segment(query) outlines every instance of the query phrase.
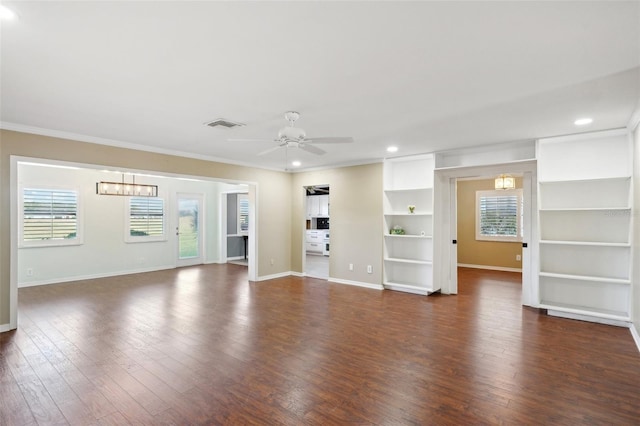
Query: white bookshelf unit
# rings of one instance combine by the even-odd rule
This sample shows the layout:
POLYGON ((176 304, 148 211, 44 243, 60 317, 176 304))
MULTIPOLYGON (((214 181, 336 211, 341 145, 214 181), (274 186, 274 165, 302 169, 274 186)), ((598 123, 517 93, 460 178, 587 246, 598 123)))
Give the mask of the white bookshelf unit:
POLYGON ((538 193, 540 245, 539 283, 540 307, 563 314, 573 314, 587 319, 592 317, 621 322, 630 322, 632 249, 632 142, 626 130, 608 131, 539 140, 537 148, 538 170, 538 193))
POLYGON ((422 155, 384 160, 384 204, 383 208, 384 214, 384 263, 383 286, 388 289, 426 295, 438 290, 433 281, 433 189, 434 159, 432 155, 422 155), (400 235, 391 233, 393 227, 400 227, 405 233, 400 235), (416 206, 412 213, 409 209, 409 205, 416 206))

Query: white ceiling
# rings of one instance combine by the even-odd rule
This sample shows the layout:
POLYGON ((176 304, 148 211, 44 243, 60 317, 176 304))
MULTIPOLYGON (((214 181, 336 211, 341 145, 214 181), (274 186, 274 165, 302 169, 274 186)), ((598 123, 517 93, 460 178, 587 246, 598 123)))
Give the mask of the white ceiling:
POLYGON ((3 128, 70 137, 95 142, 207 158, 268 168, 285 169, 284 149, 262 157, 256 155, 274 142, 228 142, 229 138, 274 138, 284 123, 283 112, 295 109, 302 114, 297 123, 310 136, 353 136, 354 144, 320 146, 328 152, 321 157, 290 148, 287 159, 300 159, 302 169, 371 162, 384 158, 388 144, 399 146, 397 156, 626 126, 640 100, 640 2, 630 2, 254 2, 106 2, 10 1, 2 3, 19 14, 19 20, 1 22, 1 120, 3 128), (220 117, 247 124, 238 129, 210 128, 202 124, 220 117), (572 122, 583 115, 593 117, 593 124, 577 129, 572 122))

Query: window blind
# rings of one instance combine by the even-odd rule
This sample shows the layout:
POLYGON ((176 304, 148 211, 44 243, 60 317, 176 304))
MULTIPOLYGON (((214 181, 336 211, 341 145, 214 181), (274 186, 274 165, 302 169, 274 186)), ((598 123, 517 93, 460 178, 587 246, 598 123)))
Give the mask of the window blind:
POLYGON ((74 239, 77 238, 78 220, 78 195, 76 191, 70 190, 59 190, 24 188, 23 193, 23 241, 74 239))
POLYGON ((129 223, 129 232, 131 236, 162 236, 164 233, 164 200, 160 198, 136 197, 131 197, 129 201, 130 212, 129 223))
POLYGON ((496 195, 494 196, 480 196, 479 201, 480 229, 480 234, 484 236, 499 236, 518 237, 519 203, 519 195, 496 195))
POLYGON ((249 222, 249 200, 243 197, 239 197, 238 203, 239 207, 239 224, 241 232, 248 232, 249 222))

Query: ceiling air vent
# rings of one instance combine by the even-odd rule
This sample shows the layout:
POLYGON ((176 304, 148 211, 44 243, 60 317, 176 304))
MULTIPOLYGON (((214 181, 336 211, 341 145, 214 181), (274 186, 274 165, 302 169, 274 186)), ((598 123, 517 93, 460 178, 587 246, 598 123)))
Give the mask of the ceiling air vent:
POLYGON ((213 127, 222 127, 226 128, 241 127, 246 125, 244 123, 234 122, 233 121, 221 118, 219 118, 207 123, 206 124, 205 122, 206 126, 213 127))

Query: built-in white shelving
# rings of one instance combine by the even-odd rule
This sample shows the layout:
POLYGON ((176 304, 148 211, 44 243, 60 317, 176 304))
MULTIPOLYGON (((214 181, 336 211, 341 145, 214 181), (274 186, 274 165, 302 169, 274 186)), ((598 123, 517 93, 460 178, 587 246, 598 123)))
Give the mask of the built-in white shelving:
POLYGON ((555 311, 623 321, 630 321, 632 248, 631 241, 632 219, 632 143, 625 129, 540 140, 537 147, 538 163, 538 213, 540 238, 539 269, 539 282, 540 306, 555 311))
POLYGON ((385 160, 384 167, 384 207, 383 229, 384 243, 384 273, 383 284, 384 288, 420 294, 428 294, 438 290, 433 284, 433 182, 434 160, 432 155, 424 155, 385 160), (402 229, 403 234, 392 233, 395 227, 402 229), (410 211, 409 206, 414 206, 413 212, 410 211))

